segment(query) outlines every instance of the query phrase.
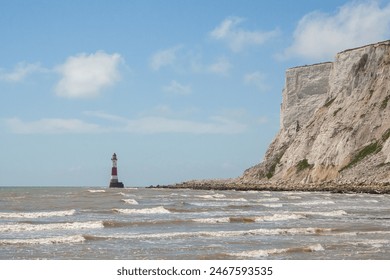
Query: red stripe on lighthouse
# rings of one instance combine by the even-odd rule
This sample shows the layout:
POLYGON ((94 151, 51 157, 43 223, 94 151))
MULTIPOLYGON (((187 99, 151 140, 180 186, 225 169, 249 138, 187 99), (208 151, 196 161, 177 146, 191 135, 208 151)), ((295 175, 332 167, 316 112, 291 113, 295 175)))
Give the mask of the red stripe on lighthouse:
POLYGON ((116 167, 112 167, 112 171, 111 175, 113 176, 117 176, 117 168, 116 167))

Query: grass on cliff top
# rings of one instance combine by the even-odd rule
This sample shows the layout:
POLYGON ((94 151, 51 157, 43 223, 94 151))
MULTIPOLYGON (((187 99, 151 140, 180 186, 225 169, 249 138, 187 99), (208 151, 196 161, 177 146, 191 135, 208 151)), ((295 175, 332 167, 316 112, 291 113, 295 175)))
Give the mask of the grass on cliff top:
POLYGON ((376 141, 364 147, 357 153, 355 155, 349 163, 349 164, 344 167, 341 170, 340 168, 340 172, 351 167, 357 163, 362 160, 366 157, 372 154, 377 153, 382 149, 382 145, 377 141, 376 141))

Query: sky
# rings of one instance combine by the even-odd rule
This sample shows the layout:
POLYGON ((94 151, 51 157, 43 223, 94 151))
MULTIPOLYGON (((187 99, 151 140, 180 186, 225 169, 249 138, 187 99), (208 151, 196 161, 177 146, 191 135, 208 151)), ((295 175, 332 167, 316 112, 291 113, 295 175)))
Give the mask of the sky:
POLYGON ((298 0, 293 1, 223 0, 81 0, 77 1, 29 0, 0 0, 0 186, 108 186, 111 169, 111 157, 114 152, 118 154, 118 177, 127 186, 144 186, 175 183, 195 179, 233 178, 241 175, 245 170, 261 161, 268 146, 279 130, 279 119, 285 70, 291 67, 334 60, 336 53, 342 50, 390 39, 390 1, 320 1, 298 0))

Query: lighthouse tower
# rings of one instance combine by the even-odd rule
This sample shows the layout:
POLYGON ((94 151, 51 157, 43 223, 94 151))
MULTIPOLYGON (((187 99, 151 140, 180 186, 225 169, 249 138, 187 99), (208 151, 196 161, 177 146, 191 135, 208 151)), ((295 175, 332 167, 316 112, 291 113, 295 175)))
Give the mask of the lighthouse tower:
POLYGON ((117 158, 116 153, 114 153, 111 159, 112 161, 112 165, 111 178, 109 187, 112 188, 124 188, 124 184, 123 183, 118 181, 117 164, 117 158))

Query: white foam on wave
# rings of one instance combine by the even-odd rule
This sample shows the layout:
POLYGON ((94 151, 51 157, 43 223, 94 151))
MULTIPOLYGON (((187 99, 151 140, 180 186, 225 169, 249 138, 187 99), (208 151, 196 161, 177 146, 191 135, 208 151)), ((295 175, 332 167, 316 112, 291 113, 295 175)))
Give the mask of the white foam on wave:
POLYGON ((243 198, 215 198, 216 201, 221 201, 236 202, 247 202, 247 199, 243 198))
POLYGON ((84 242, 85 238, 81 235, 75 235, 73 236, 63 236, 53 237, 43 238, 21 239, 0 239, 0 244, 3 245, 47 245, 54 244, 73 243, 77 243, 84 242))
POLYGON ((246 251, 238 253, 229 253, 229 255, 237 257, 247 258, 266 257, 270 255, 279 254, 293 253, 300 252, 311 252, 324 251, 323 245, 319 244, 315 244, 308 246, 304 247, 290 248, 285 248, 277 249, 277 248, 262 250, 256 250, 246 251))
POLYGON ((211 195, 196 195, 195 197, 207 199, 212 199, 215 198, 211 195))
POLYGON ((125 214, 164 214, 171 213, 170 211, 166 209, 162 206, 158 206, 160 207, 149 208, 137 209, 113 209, 113 211, 118 213, 125 214))
POLYGON ((123 199, 121 200, 128 204, 134 205, 138 205, 139 203, 134 199, 123 199))
POLYGON ((346 211, 342 210, 334 210, 336 211, 320 212, 314 212, 310 211, 300 212, 293 212, 297 214, 310 215, 316 215, 330 217, 337 217, 347 215, 349 214, 346 211))
POLYGON ((222 201, 239 202, 247 202, 247 199, 243 198, 226 198, 226 196, 224 195, 217 194, 215 195, 197 195, 196 197, 209 200, 218 201, 222 201))
POLYGON ((210 231, 188 232, 168 232, 164 233, 142 234, 121 235, 103 236, 99 236, 99 238, 107 238, 130 239, 160 239, 183 238, 199 237, 206 238, 220 238, 239 237, 243 236, 272 235, 307 235, 322 234, 333 231, 329 228, 306 228, 268 229, 260 228, 262 229, 257 229, 242 231, 210 231))
POLYGON ((269 221, 279 221, 290 220, 305 219, 306 217, 305 215, 292 213, 293 214, 278 214, 278 213, 271 216, 267 216, 257 217, 255 219, 256 222, 269 221))
POLYGON ((19 232, 32 231, 36 231, 67 230, 75 230, 90 229, 103 228, 104 226, 102 221, 91 221, 87 222, 83 222, 61 223, 39 224, 20 223, 18 224, 8 224, 0 225, 0 232, 19 232))
POLYGON ((271 208, 279 208, 283 207, 283 204, 281 203, 267 203, 263 204, 260 204, 261 206, 271 208))
POLYGON ((202 223, 212 224, 223 223, 228 223, 230 222, 230 218, 228 217, 221 217, 219 218, 206 218, 192 219, 193 222, 202 223))
POLYGON ((214 193, 213 197, 218 198, 223 198, 227 196, 223 194, 217 194, 219 193, 215 194, 214 193))
POLYGON ((290 200, 298 200, 303 198, 299 196, 295 196, 292 195, 285 197, 290 200))
POLYGON ((372 199, 368 200, 364 200, 365 203, 379 203, 379 201, 377 200, 372 199))
POLYGON ((77 210, 71 209, 73 210, 58 211, 38 212, 0 212, 0 218, 7 218, 5 219, 12 218, 25 218, 32 219, 46 217, 53 217, 70 216, 75 214, 77 210))
POLYGON ((265 198, 253 200, 253 202, 275 202, 280 200, 279 198, 275 197, 271 197, 269 198, 265 198))
POLYGON ((278 221, 293 220, 302 219, 306 218, 306 216, 301 214, 296 214, 292 213, 294 214, 275 214, 271 216, 246 217, 228 217, 206 218, 193 219, 192 222, 203 223, 214 224, 221 223, 225 223, 240 222, 244 223, 249 222, 257 222, 278 221))
POLYGON ((291 203, 291 205, 300 206, 305 206, 320 205, 324 205, 335 204, 335 202, 330 200, 320 200, 318 201, 313 201, 303 202, 295 203, 291 203))
POLYGON ((376 240, 368 240, 352 242, 349 242, 347 243, 353 246, 370 246, 376 248, 380 248, 390 243, 390 240, 378 239, 380 240, 374 239, 376 240))
POLYGON ((195 197, 204 199, 208 200, 219 201, 238 202, 247 202, 248 200, 242 197, 236 198, 227 198, 226 195, 222 194, 215 194, 211 195, 196 195, 195 197))
POLYGON ((88 192, 93 193, 104 193, 107 191, 105 190, 88 190, 88 192))

